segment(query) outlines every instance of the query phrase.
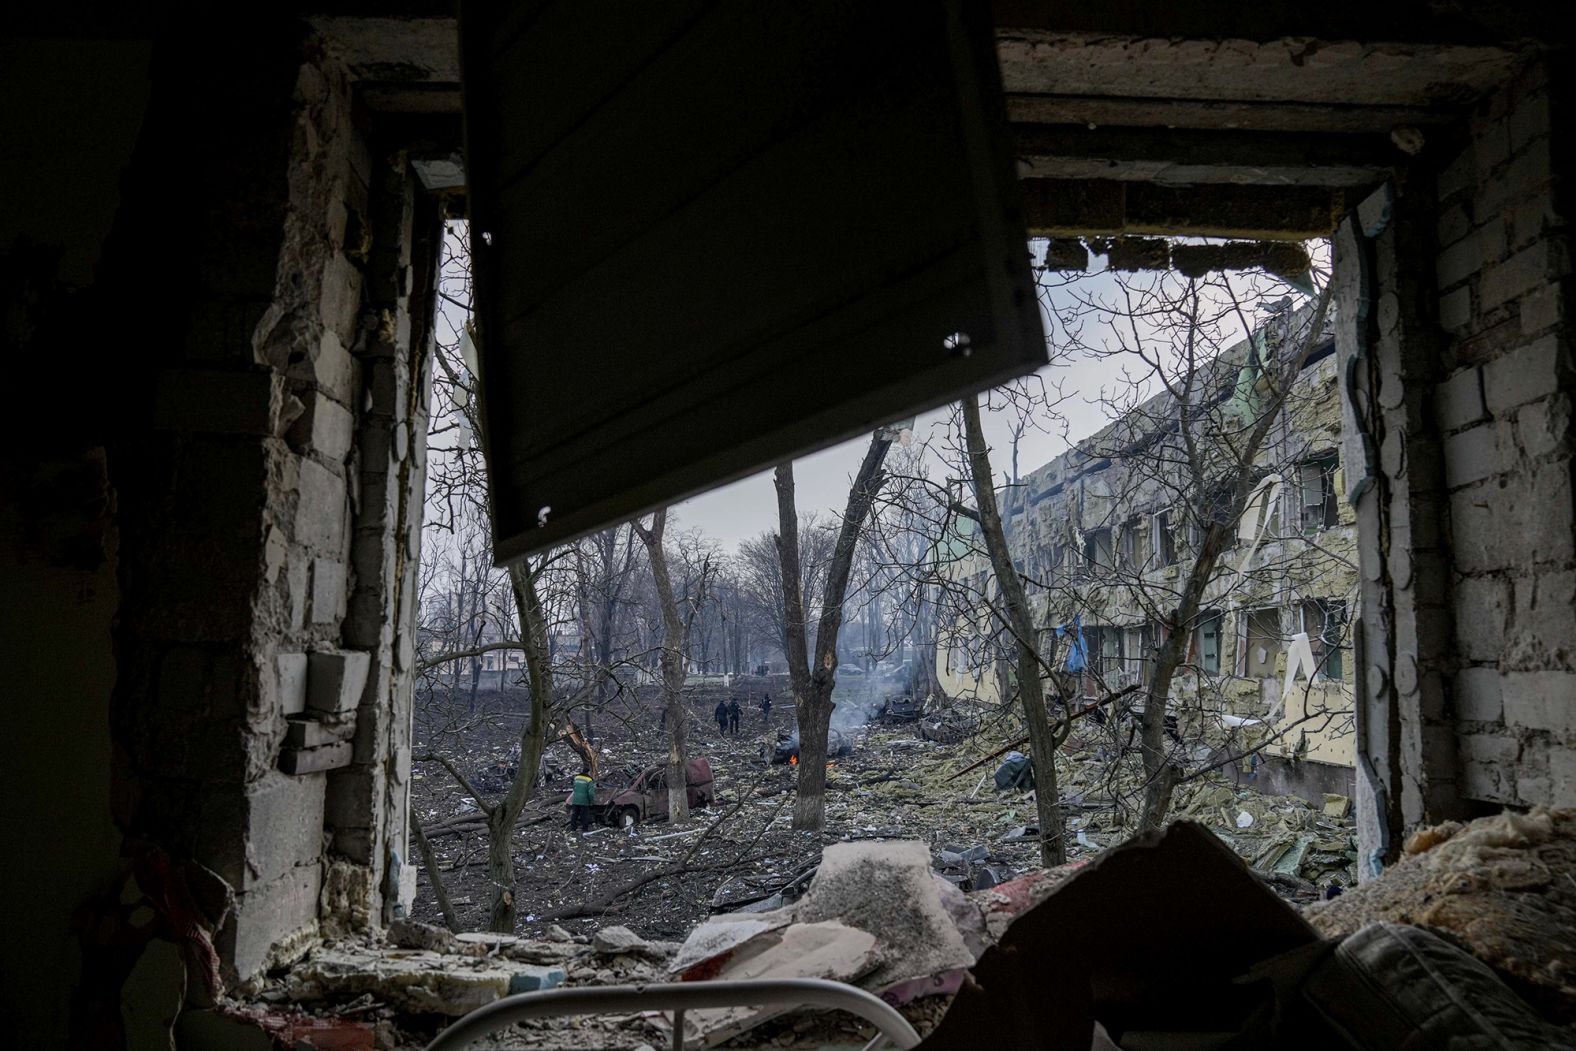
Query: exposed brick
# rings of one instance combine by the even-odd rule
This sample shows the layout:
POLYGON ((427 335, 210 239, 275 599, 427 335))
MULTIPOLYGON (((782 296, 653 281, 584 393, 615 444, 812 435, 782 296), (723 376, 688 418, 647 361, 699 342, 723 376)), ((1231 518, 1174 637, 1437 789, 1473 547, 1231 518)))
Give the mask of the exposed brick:
POLYGON ((1460 738, 1460 747, 1463 758, 1470 762, 1501 763, 1513 763, 1519 755, 1520 747, 1514 738, 1505 734, 1488 733, 1484 734, 1468 734, 1460 738))
POLYGON ((1576 727, 1576 673, 1563 671, 1536 671, 1532 672, 1509 672, 1504 675, 1502 692, 1505 722, 1512 727, 1563 733, 1576 727))
POLYGON ((1550 334, 1487 363, 1484 367, 1484 386, 1486 405, 1496 415, 1507 409, 1556 393, 1560 386, 1561 341, 1556 335, 1550 334))
POLYGON ((1478 368, 1470 368, 1456 374, 1436 388, 1435 399, 1436 417, 1441 428, 1448 431, 1455 430, 1485 420, 1487 413, 1482 388, 1482 375, 1478 368))
POLYGON ((355 421, 351 413, 335 401, 320 392, 309 391, 302 394, 305 410, 289 431, 287 437, 293 450, 303 454, 314 452, 331 461, 343 463, 352 445, 355 421))
POLYGON ((1536 335, 1560 323, 1563 317, 1564 291, 1560 284, 1552 283, 1526 294, 1519 303, 1521 332, 1526 335, 1536 335))
POLYGON ((1448 246, 1462 239, 1472 230, 1472 221, 1465 206, 1457 204, 1443 211, 1436 224, 1436 237, 1440 247, 1448 246))
POLYGON ((346 572, 344 564, 336 560, 318 558, 312 562, 312 586, 311 619, 314 624, 334 623, 344 616, 346 602, 346 572))
MULTIPOLYGON (((1555 242, 1548 240, 1538 241, 1519 251, 1503 262, 1486 268, 1479 284, 1480 309, 1488 311, 1532 290, 1541 284, 1564 276, 1565 268, 1555 242)), ((1441 274, 1441 286, 1447 284, 1441 274)), ((1462 243, 1476 245, 1475 240, 1462 243)))
POLYGON ((1461 670, 1455 678, 1455 710, 1458 721, 1498 723, 1503 715, 1500 672, 1494 667, 1469 667, 1461 670))
POLYGON ((1482 243, 1475 237, 1468 237, 1440 251, 1436 263, 1436 278, 1441 289, 1449 288, 1481 270, 1483 266, 1482 243))
POLYGON ((1446 480, 1448 487, 1457 488, 1493 476, 1501 471, 1501 462, 1494 427, 1479 425, 1447 438, 1444 444, 1444 459, 1446 480))
POLYGON ((1516 439, 1523 453, 1531 459, 1555 454, 1570 458, 1573 446, 1572 439, 1571 398, 1567 395, 1561 394, 1522 406, 1516 413, 1516 439))
POLYGON ((348 651, 315 651, 309 654, 308 663, 307 704, 309 709, 335 715, 354 711, 358 705, 367 680, 371 656, 366 652, 348 651))
POLYGON ((1517 580, 1514 590, 1515 604, 1510 616, 1503 661, 1507 668, 1531 670, 1560 668, 1576 670, 1576 572, 1562 569, 1539 572, 1517 580))
POLYGON ((1473 149, 1469 146, 1441 171, 1436 184, 1439 197, 1444 200, 1475 185, 1475 162, 1473 149))
POLYGON ((331 471, 310 459, 302 458, 299 463, 299 496, 295 527, 295 538, 298 542, 332 554, 338 554, 344 541, 348 514, 347 494, 344 481, 331 471))
POLYGON ((280 653, 275 658, 276 677, 275 690, 281 713, 288 716, 304 711, 306 704, 307 676, 308 661, 306 653, 280 653))
POLYGON ((1438 307, 1439 320, 1442 327, 1451 332, 1458 331, 1468 326, 1474 320, 1472 295, 1470 286, 1464 285, 1440 297, 1438 307))
MULTIPOLYGON (((322 870, 320 865, 297 867, 270 883, 238 896, 236 906, 219 939, 220 952, 243 978, 253 975, 270 963, 283 962, 273 959, 276 944, 295 932, 315 927, 322 870)), ((309 947, 309 943, 299 943, 301 952, 309 947)))
POLYGON ((1505 628, 1511 604, 1509 587, 1504 580, 1492 576, 1465 577, 1457 583, 1455 597, 1455 625, 1458 647, 1463 657, 1470 661, 1499 662, 1503 648, 1505 628))

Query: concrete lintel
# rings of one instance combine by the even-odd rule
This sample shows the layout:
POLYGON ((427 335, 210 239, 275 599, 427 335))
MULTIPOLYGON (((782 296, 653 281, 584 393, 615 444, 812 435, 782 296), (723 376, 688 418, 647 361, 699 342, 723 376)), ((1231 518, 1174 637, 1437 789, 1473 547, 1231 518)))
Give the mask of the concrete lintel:
POLYGON ((1022 183, 1028 231, 1033 236, 1074 237, 1089 235, 1151 234, 1230 237, 1258 240, 1304 240, 1329 236, 1346 207, 1346 195, 1340 190, 1312 187, 1228 186, 1222 185, 1182 188, 1113 180, 1074 180, 1026 179, 1022 183))

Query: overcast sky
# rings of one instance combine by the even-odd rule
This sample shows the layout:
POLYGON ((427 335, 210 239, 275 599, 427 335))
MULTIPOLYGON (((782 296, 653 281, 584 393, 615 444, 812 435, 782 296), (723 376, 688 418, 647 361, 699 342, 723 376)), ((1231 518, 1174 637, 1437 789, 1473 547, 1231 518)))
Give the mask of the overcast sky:
MULTIPOLYGON (((698 528, 731 551, 740 541, 777 528, 777 509, 771 469, 678 504, 675 513, 680 528, 698 528)), ((1058 408, 1073 442, 1091 435, 1110 421, 1100 400, 1101 391, 1123 382, 1119 366, 1110 359, 1085 359, 1041 369, 1048 387, 1059 385, 1066 398, 1058 408)), ((869 436, 864 434, 795 462, 796 499, 801 513, 816 511, 823 517, 841 514, 847 500, 849 485, 869 443, 869 436)), ((1054 433, 1030 430, 1019 443, 1019 474, 1026 475, 1068 448, 1058 427, 1054 433)), ((1010 466, 1010 431, 1006 413, 986 414, 984 424, 992 450, 992 464, 999 479, 1010 466)), ((954 409, 944 408, 920 416, 915 423, 914 441, 944 444, 954 409)), ((1049 330, 1051 321, 1042 302, 1042 320, 1049 330)))

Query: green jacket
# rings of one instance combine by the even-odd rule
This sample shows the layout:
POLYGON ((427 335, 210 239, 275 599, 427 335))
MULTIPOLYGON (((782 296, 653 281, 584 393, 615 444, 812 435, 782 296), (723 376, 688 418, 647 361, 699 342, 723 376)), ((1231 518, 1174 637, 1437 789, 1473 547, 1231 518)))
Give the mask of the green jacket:
POLYGON ((591 805, 595 803, 595 782, 589 775, 581 774, 574 777, 571 801, 572 805, 591 805))

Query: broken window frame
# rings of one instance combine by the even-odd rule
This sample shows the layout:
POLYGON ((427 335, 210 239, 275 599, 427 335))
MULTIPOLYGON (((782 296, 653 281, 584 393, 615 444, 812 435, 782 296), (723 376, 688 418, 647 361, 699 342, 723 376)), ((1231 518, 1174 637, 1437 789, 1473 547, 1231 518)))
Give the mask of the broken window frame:
POLYGON ((1237 638, 1239 643, 1236 664, 1239 677, 1254 679, 1272 678, 1278 674, 1277 667, 1278 658, 1286 652, 1287 640, 1282 621, 1280 608, 1271 605, 1239 609, 1237 638), (1269 618, 1273 620, 1275 648, 1269 652, 1267 662, 1252 660, 1251 656, 1255 638, 1268 638, 1262 634, 1269 618), (1255 666, 1261 668, 1258 672, 1253 671, 1255 666), (1256 622, 1258 635, 1254 634, 1256 622))
POLYGON ((1190 661, 1200 674, 1217 676, 1221 673, 1224 635, 1224 614, 1217 610, 1206 610, 1201 613, 1194 629, 1190 649, 1190 661), (1213 637, 1213 654, 1210 650, 1209 639, 1213 637))
POLYGON ((1115 567, 1116 554, 1111 528, 1101 528, 1087 531, 1084 536, 1083 554, 1085 564, 1091 574, 1101 570, 1109 571, 1115 567))
POLYGON ((1175 534, 1171 524, 1171 509, 1163 509, 1153 514, 1150 519, 1151 535, 1151 544, 1158 566, 1163 568, 1177 565, 1178 555, 1175 534))
POLYGON ((1339 506, 1335 476, 1339 468, 1339 455, 1334 450, 1304 460, 1297 465, 1298 492, 1301 506, 1300 522, 1303 535, 1315 535, 1339 524, 1339 506))
POLYGON ((1311 598, 1303 601, 1299 606, 1300 628, 1308 637, 1315 664, 1314 679, 1323 681, 1344 682, 1346 665, 1344 640, 1348 621, 1348 610, 1346 599, 1311 598))

